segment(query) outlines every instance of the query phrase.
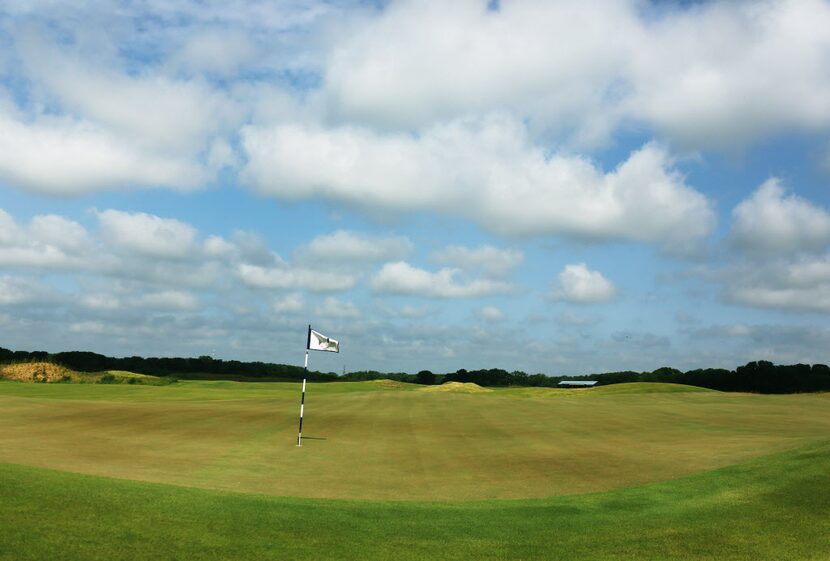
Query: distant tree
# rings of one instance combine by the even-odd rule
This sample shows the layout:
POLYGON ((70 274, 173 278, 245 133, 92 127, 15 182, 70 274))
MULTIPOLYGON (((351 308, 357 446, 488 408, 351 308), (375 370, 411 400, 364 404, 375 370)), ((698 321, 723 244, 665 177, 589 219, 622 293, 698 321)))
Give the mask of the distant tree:
POLYGON ((643 373, 641 377, 641 381, 650 382, 661 382, 676 383, 678 379, 682 374, 682 371, 669 367, 661 367, 649 373, 643 373))
POLYGON ((415 377, 415 383, 420 384, 427 385, 431 385, 435 384, 436 379, 436 375, 432 372, 428 370, 422 370, 417 373, 415 377))

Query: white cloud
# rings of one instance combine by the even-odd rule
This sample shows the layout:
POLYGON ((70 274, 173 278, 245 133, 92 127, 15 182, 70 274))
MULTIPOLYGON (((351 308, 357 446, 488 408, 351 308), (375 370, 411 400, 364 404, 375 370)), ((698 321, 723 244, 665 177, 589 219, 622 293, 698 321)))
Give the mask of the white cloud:
POLYGON ((344 230, 339 230, 330 234, 322 235, 314 238, 302 252, 304 256, 319 261, 349 262, 372 261, 385 261, 403 258, 411 252, 413 247, 412 242, 407 238, 402 236, 388 237, 375 237, 344 230))
POLYGON ((352 302, 343 302, 331 297, 326 297, 315 309, 317 315, 321 317, 342 318, 357 318, 361 315, 359 310, 352 302))
POLYGON ((691 329, 687 328, 685 331, 690 334, 692 338, 699 339, 742 339, 751 337, 756 333, 757 327, 748 325, 741 323, 721 325, 714 325, 698 328, 691 329))
POLYGON ((169 259, 184 259, 192 255, 195 250, 196 229, 190 225, 174 219, 160 217, 144 213, 130 213, 111 209, 97 213, 104 239, 116 247, 142 256, 169 259))
MULTIPOLYGON (((517 174, 509 178, 509 150, 494 160, 494 183, 507 184, 502 195, 524 182, 528 189, 518 191, 526 201, 549 184, 526 166, 536 152, 548 154, 550 146, 594 146, 632 125, 657 132, 669 145, 699 148, 740 146, 780 132, 829 130, 830 110, 823 94, 830 86, 826 55, 830 41, 830 5, 820 0, 773 2, 718 2, 657 7, 634 0, 562 1, 514 0, 489 11, 482 0, 447 2, 405 0, 374 9, 352 4, 310 3, 223 5, 191 2, 132 4, 115 9, 94 3, 6 10, 7 49, 0 56, 0 66, 12 91, 0 104, 0 180, 53 195, 76 195, 106 189, 157 186, 190 189, 210 182, 219 168, 238 165, 233 142, 243 123, 254 123, 243 136, 255 161, 262 143, 298 138, 318 151, 329 146, 338 158, 328 168, 349 163, 349 145, 384 157, 372 167, 362 161, 347 182, 363 181, 363 193, 339 196, 315 181, 330 183, 326 171, 302 173, 301 182, 314 186, 315 193, 358 205, 388 208, 455 209, 478 193, 447 178, 437 184, 455 184, 454 197, 435 197, 442 187, 426 189, 428 202, 411 192, 391 202, 378 192, 364 201, 362 196, 403 178, 416 182, 414 171, 438 156, 422 153, 431 138, 438 151, 456 123, 499 113, 527 126, 531 144, 518 150, 517 174), (317 139, 313 123, 343 125, 317 139), (267 128, 274 123, 305 123, 294 130, 267 128), (371 144, 392 144, 385 151, 371 144), (406 157, 421 154, 410 166, 406 157)), ((527 230, 592 236, 659 239, 668 229, 638 234, 601 221, 596 229, 574 226, 558 214, 544 227, 551 214, 549 201, 527 230)), ((272 180, 298 175, 289 169, 277 177, 256 161, 248 165, 249 178, 262 190, 273 191, 272 180)), ((460 180, 478 183, 464 165, 450 166, 459 148, 433 167, 438 179, 459 172, 460 180)), ((497 206, 491 199, 462 214, 497 230, 502 216, 481 211, 497 206)), ((478 143, 462 138, 470 153, 481 152, 483 161, 499 155, 488 142, 501 143, 488 129, 478 143)), ((307 197, 309 190, 281 187, 279 196, 307 197)), ((582 213, 572 196, 564 196, 566 209, 582 213)), ((515 220, 506 220, 505 232, 523 231, 515 220)), ((684 198, 679 207, 699 207, 684 198)), ((422 182, 437 183, 431 173, 422 182)))
POLYGON ((234 244, 226 240, 220 236, 212 235, 204 241, 204 250, 207 255, 213 257, 226 257, 232 255, 237 247, 234 244))
POLYGON ((112 311, 120 309, 123 305, 120 299, 116 295, 101 293, 91 293, 81 297, 80 302, 85 307, 93 310, 108 311, 112 311))
POLYGON ((200 308, 197 298, 189 292, 178 290, 164 290, 164 291, 148 293, 140 296, 134 303, 134 305, 145 308, 160 310, 168 310, 191 311, 200 308))
POLYGON ((52 195, 79 195, 102 189, 115 189, 134 185, 165 186, 192 188, 206 181, 205 173, 191 161, 131 145, 90 122, 64 117, 41 116, 26 123, 5 113, 0 102, 0 179, 39 192, 52 195))
POLYGON ((70 332, 77 333, 82 333, 112 336, 114 330, 113 328, 100 321, 83 321, 72 323, 68 328, 70 332))
POLYGON ((90 247, 92 239, 86 229, 78 223, 56 215, 40 215, 33 218, 29 227, 30 236, 42 243, 52 245, 68 251, 81 251, 90 247))
POLYGON ((251 63, 256 55, 258 50, 253 41, 239 30, 226 30, 220 32, 216 30, 207 30, 190 36, 179 52, 172 57, 172 65, 188 73, 199 73, 203 72, 211 75, 228 76, 232 75, 247 64, 251 63))
POLYGON ((253 232, 237 230, 232 234, 231 239, 234 250, 234 258, 246 263, 267 267, 278 265, 283 266, 287 264, 275 252, 271 251, 262 237, 253 232))
POLYGON ((726 334, 731 337, 743 337, 748 336, 752 334, 753 330, 752 328, 744 324, 734 324, 732 325, 726 326, 725 331, 726 334))
POLYGON ((749 197, 740 203, 732 212, 733 224, 730 236, 737 245, 754 253, 769 255, 822 249, 830 245, 830 213, 793 194, 786 195, 778 179, 773 178, 768 180, 749 197))
POLYGON ((531 143, 525 127, 509 118, 493 117, 482 120, 462 121, 436 126, 417 136, 402 134, 377 134, 368 130, 348 127, 329 130, 297 125, 282 125, 267 129, 248 127, 241 133, 249 161, 244 173, 246 180, 262 194, 288 199, 327 198, 370 210, 399 211, 430 210, 469 218, 496 233, 512 235, 568 234, 591 239, 621 238, 657 242, 669 249, 684 250, 711 232, 715 219, 707 198, 685 185, 681 177, 671 169, 671 161, 664 150, 650 144, 633 153, 611 173, 604 173, 584 158, 556 155, 547 158, 544 149, 531 143))
POLYGON ((4 210, 0 208, 0 244, 7 245, 18 242, 21 236, 20 230, 13 217, 4 210))
POLYGON ((732 295, 733 300, 738 303, 761 308, 777 308, 786 310, 799 311, 830 312, 830 288, 826 285, 807 288, 781 288, 759 287, 746 287, 735 290, 732 295))
POLYGON ((17 44, 29 76, 59 100, 62 108, 68 113, 103 126, 119 138, 147 149, 158 150, 164 153, 195 155, 206 147, 210 139, 238 119, 238 111, 224 94, 212 88, 202 79, 171 79, 157 72, 130 74, 119 68, 109 68, 100 60, 95 67, 86 62, 82 56, 65 47, 61 51, 31 35, 25 35, 17 44))
POLYGON ((411 306, 406 305, 402 307, 396 311, 395 315, 406 318, 421 318, 425 317, 432 312, 427 308, 411 306))
POLYGON ((613 283, 604 277, 600 272, 589 270, 584 263, 566 265, 559 275, 559 283, 553 294, 554 298, 578 304, 589 304, 605 302, 611 300, 616 294, 617 290, 613 283))
POLYGON ((825 129, 830 125, 830 109, 823 95, 830 85, 830 75, 827 71, 827 50, 830 45, 830 4, 818 0, 779 2, 714 2, 686 10, 675 10, 667 16, 645 24, 626 65, 632 95, 623 103, 625 111, 652 124, 679 142, 698 147, 717 147, 741 145, 775 133, 795 129, 810 131, 825 129))
POLYGON ((800 256, 775 259, 763 262, 744 262, 717 273, 716 277, 724 284, 724 296, 727 301, 754 307, 797 311, 830 312, 830 253, 822 256, 800 256))
POLYGON ((326 97, 338 117, 380 126, 410 129, 464 115, 510 109, 527 117, 537 128, 569 133, 578 144, 604 142, 616 128, 632 120, 655 127, 673 140, 698 148, 732 146, 792 128, 810 131, 830 126, 830 110, 822 94, 830 88, 826 54, 830 39, 830 5, 820 0, 776 2, 709 2, 688 7, 654 6, 635 1, 561 2, 515 1, 502 3, 498 12, 486 10, 484 1, 462 0, 453 3, 414 1, 395 2, 359 27, 347 29, 333 48, 326 71, 326 97))
POLYGON ((570 312, 563 312, 556 317, 556 322, 560 325, 568 327, 582 327, 594 324, 598 321, 598 318, 590 316, 581 315, 570 312))
POLYGON ((501 249, 488 245, 483 245, 476 248, 470 248, 462 246, 450 246, 432 253, 431 258, 436 263, 455 266, 465 269, 480 270, 495 276, 506 274, 522 262, 524 255, 521 250, 513 249, 501 249))
POLYGON ((414 267, 406 262, 394 262, 385 264, 381 270, 372 278, 371 283, 372 289, 378 293, 421 296, 439 298, 456 298, 477 297, 508 292, 512 288, 507 283, 485 279, 476 279, 465 282, 457 280, 460 274, 460 270, 447 268, 432 272, 414 267))
POLYGON ((35 216, 28 225, 21 226, 7 213, 0 208, 0 265, 40 268, 67 269, 82 266, 86 255, 92 247, 91 238, 80 224, 55 215, 43 215, 35 216))
POLYGON ((41 287, 35 285, 29 280, 8 275, 2 275, 0 278, 0 306, 4 306, 35 303, 43 300, 46 291, 41 287))
POLYGON ((521 108, 549 125, 559 128, 585 128, 581 136, 594 136, 592 115, 600 114, 606 93, 626 60, 628 39, 636 22, 628 5, 620 2, 503 2, 498 12, 488 11, 485 2, 466 0, 454 2, 400 2, 392 4, 375 18, 342 38, 334 47, 326 73, 326 93, 329 103, 342 118, 358 119, 378 125, 411 128, 472 113, 485 113, 510 107, 521 108))
POLYGON ((303 295, 300 293, 293 293, 285 296, 274 301, 272 305, 272 310, 275 312, 285 314, 295 313, 304 309, 305 305, 303 295))
POLYGON ((732 290, 730 296, 732 301, 754 307, 780 309, 795 311, 803 311, 830 312, 830 285, 825 284, 820 286, 795 288, 755 286, 741 287, 732 290))
POLYGON ((81 305, 87 309, 100 312, 121 311, 132 309, 144 312, 153 311, 169 311, 178 312, 199 310, 200 306, 198 299, 190 292, 176 289, 156 290, 147 291, 147 287, 137 283, 117 283, 114 292, 109 292, 100 286, 86 287, 86 293, 80 299, 81 305))
POLYGON ((479 316, 483 319, 490 322, 495 322, 502 321, 505 317, 504 313, 498 308, 493 306, 485 306, 479 310, 479 316))
POLYGON ((339 292, 348 290, 354 287, 357 281, 356 277, 346 273, 300 268, 291 268, 287 266, 269 267, 256 266, 242 263, 238 266, 236 271, 242 282, 251 287, 265 289, 300 289, 315 292, 339 292))

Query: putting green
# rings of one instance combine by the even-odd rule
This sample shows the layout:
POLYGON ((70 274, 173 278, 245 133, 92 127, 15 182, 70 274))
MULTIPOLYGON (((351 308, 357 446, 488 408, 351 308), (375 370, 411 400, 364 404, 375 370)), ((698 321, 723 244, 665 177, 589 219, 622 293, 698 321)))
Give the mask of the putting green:
POLYGON ((649 384, 582 390, 508 389, 482 393, 424 391, 418 386, 371 383, 309 384, 302 449, 295 446, 299 384, 256 384, 188 381, 168 386, 130 386, 0 383, 0 462, 136 480, 282 496, 362 499, 453 500, 533 498, 601 491, 670 479, 817 442, 830 435, 830 396, 823 394, 772 396, 695 391, 649 384))

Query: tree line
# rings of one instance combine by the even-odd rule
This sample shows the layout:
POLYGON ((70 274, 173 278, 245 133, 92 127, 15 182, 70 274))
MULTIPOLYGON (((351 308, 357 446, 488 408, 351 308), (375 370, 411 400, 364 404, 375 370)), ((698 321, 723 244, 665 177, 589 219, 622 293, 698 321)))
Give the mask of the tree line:
MULTIPOLYGON (((245 380, 263 379, 292 381, 303 378, 304 368, 300 366, 270 363, 215 359, 209 356, 201 356, 197 358, 143 357, 135 356, 119 358, 111 357, 92 352, 76 351, 53 353, 41 351, 13 351, 0 347, 0 363, 42 361, 53 362, 81 372, 99 372, 109 370, 121 370, 157 376, 175 376, 181 378, 199 378, 245 380)), ((308 371, 308 379, 312 381, 334 381, 338 379, 338 374, 331 372, 308 371)))
MULTIPOLYGON (((440 374, 425 370, 412 374, 400 372, 386 373, 372 370, 351 372, 339 377, 335 372, 309 371, 307 375, 310 381, 360 381, 386 379, 429 385, 451 382, 470 382, 489 387, 527 386, 534 387, 554 387, 564 380, 594 380, 600 385, 630 382, 662 382, 686 384, 718 390, 776 394, 787 393, 830 391, 830 368, 823 364, 776 365, 768 361, 754 361, 733 370, 714 368, 689 370, 685 372, 669 367, 662 367, 650 372, 624 371, 575 376, 552 376, 499 369, 466 370, 461 368, 455 372, 440 374)), ((304 368, 295 365, 215 359, 209 356, 194 358, 140 357, 136 356, 116 358, 90 352, 75 351, 55 353, 40 351, 13 351, 0 347, 0 363, 40 361, 51 361, 81 372, 98 372, 108 370, 122 370, 159 376, 175 376, 181 378, 293 381, 303 378, 304 368)))

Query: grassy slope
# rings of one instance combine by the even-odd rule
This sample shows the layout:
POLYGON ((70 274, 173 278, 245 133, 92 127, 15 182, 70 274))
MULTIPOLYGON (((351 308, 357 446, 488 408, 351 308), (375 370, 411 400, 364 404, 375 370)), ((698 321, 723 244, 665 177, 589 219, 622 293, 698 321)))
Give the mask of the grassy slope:
POLYGON ((295 448, 298 384, 242 384, 231 382, 184 382, 164 387, 0 383, 0 462, 179 485, 279 495, 331 498, 446 500, 541 497, 607 490, 657 481, 715 468, 819 440, 830 434, 830 400, 827 395, 764 396, 705 392, 604 394, 600 392, 516 397, 510 389, 474 395, 446 392, 405 391, 375 383, 311 384, 306 401, 305 446, 295 448))
POLYGON ((714 471, 656 484, 596 494, 521 501, 491 501, 471 503, 410 503, 293 499, 233 493, 100 478, 0 464, 0 559, 5 560, 157 560, 210 559, 256 560, 279 559, 304 560, 442 559, 577 560, 670 560, 753 561, 825 560, 830 558, 830 444, 826 442, 714 471))

